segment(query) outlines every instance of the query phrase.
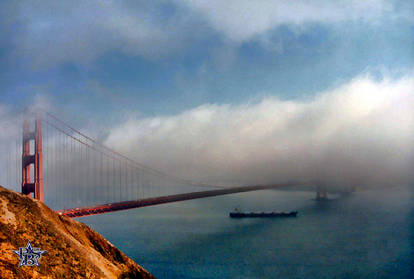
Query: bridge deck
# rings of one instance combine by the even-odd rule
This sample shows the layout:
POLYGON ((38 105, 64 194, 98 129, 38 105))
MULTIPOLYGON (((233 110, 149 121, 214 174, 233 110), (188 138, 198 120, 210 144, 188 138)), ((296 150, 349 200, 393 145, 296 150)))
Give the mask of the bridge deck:
POLYGON ((276 189, 298 185, 298 183, 279 183, 281 184, 263 185, 249 186, 235 187, 223 189, 203 191, 172 195, 129 201, 113 203, 103 204, 89 207, 75 208, 56 211, 60 214, 70 217, 82 217, 86 216, 106 213, 115 211, 124 210, 155 205, 168 203, 189 200, 209 197, 223 195, 269 189, 276 189))

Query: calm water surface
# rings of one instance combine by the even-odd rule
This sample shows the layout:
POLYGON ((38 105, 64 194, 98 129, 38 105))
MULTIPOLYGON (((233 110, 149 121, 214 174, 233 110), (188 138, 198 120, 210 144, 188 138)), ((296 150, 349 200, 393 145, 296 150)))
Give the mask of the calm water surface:
POLYGON ((357 193, 327 202, 316 202, 312 200, 314 193, 304 192, 259 191, 190 201, 88 217, 78 219, 95 229, 130 257, 158 278, 414 278, 414 199, 412 194, 407 188, 397 187, 392 190, 370 191, 357 193), (237 206, 245 211, 282 211, 299 210, 299 218, 275 219, 246 219, 240 220, 228 218, 228 213, 237 206))

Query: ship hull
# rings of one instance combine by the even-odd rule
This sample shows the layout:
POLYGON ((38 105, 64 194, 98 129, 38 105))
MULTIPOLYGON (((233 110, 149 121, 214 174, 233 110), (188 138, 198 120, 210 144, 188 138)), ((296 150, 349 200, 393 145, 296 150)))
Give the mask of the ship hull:
POLYGON ((277 213, 273 212, 269 213, 251 213, 233 212, 229 213, 229 217, 232 218, 268 218, 287 217, 297 217, 297 213, 295 210, 294 212, 284 213, 286 212, 277 213))

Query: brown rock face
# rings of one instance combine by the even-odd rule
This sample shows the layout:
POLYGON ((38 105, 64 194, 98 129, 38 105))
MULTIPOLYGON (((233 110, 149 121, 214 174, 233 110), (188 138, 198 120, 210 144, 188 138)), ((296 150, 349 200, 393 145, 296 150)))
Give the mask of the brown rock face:
POLYGON ((84 224, 64 216, 60 216, 42 203, 15 192, 6 189, 0 186, 0 278, 144 278, 155 278, 130 259, 98 233, 94 231, 84 224), (27 266, 19 267, 19 257, 12 251, 26 246, 29 240, 33 247, 38 247, 46 251, 39 261, 40 266, 27 266))

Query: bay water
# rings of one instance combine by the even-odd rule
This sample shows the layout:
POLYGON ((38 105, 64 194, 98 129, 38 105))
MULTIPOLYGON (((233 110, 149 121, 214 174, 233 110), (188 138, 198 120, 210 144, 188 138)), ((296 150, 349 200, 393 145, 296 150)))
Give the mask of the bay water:
POLYGON ((414 278, 414 198, 410 188, 401 186, 387 189, 370 190, 354 193, 347 196, 332 196, 330 201, 319 202, 314 200, 315 192, 294 192, 270 190, 236 194, 168 204, 86 217, 77 219, 95 229, 127 255, 158 278, 237 278, 308 278, 414 278), (246 212, 298 211, 298 218, 274 218, 230 219, 227 214, 236 207, 246 212))

